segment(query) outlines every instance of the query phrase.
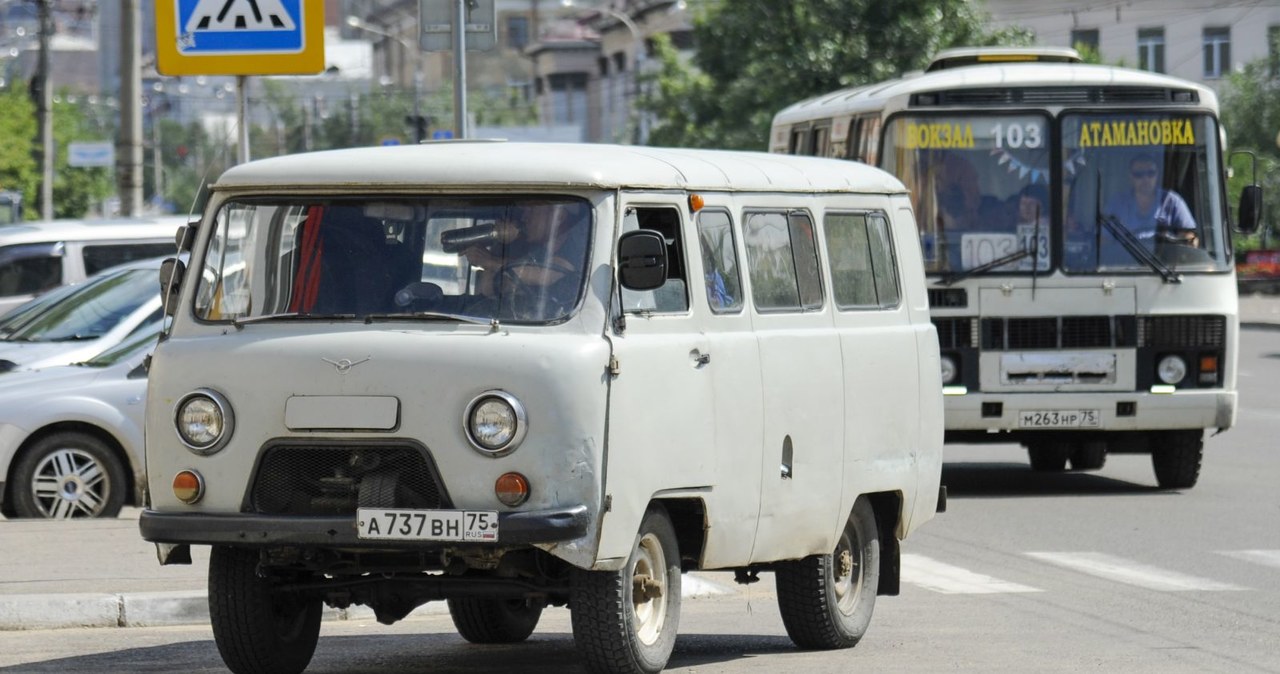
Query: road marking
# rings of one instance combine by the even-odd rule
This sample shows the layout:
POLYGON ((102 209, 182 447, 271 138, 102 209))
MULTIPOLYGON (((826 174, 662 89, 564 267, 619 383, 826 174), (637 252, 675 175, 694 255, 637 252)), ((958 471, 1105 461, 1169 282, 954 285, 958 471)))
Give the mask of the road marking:
POLYGON ((1101 553, 1085 552, 1027 552, 1030 557, 1087 574, 1122 583, 1159 591, 1194 591, 1199 590, 1222 591, 1240 591, 1248 588, 1184 574, 1101 553))
POLYGON ((986 594, 1040 592, 1039 589, 995 578, 950 565, 917 554, 901 554, 901 580, 931 591, 947 594, 986 594))
POLYGON ((1271 567, 1280 568, 1280 550, 1237 550, 1233 551, 1218 551, 1219 554, 1271 567))

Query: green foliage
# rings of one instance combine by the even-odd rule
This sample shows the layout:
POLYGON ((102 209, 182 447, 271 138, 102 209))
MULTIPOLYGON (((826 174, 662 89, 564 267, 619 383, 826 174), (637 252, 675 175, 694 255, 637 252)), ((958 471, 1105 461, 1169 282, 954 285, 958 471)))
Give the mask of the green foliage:
POLYGON ((0 190, 22 192, 27 205, 26 212, 29 218, 36 209, 32 205, 39 186, 39 168, 34 158, 33 151, 37 130, 34 106, 24 90, 16 86, 0 90, 0 139, 5 139, 0 145, 0 190))
POLYGON ((1234 174, 1228 185, 1229 202, 1233 208, 1237 205, 1241 189, 1252 180, 1263 186, 1264 204, 1262 223, 1259 234, 1252 237, 1236 237, 1237 250, 1261 247, 1264 236, 1267 240, 1266 246, 1273 248, 1280 245, 1272 231, 1280 220, 1280 204, 1275 203, 1280 193, 1280 113, 1280 82, 1270 76, 1267 60, 1261 59, 1246 65, 1243 71, 1232 73, 1221 93, 1222 122, 1227 134, 1228 152, 1251 152, 1256 158, 1256 172, 1253 160, 1244 156, 1230 156, 1229 162, 1234 174))
MULTIPOLYGON (((82 108, 68 101, 64 93, 61 102, 55 102, 52 108, 52 121, 55 150, 53 192, 53 213, 55 218, 82 218, 95 205, 113 193, 114 187, 111 177, 111 169, 102 167, 71 167, 68 162, 68 147, 71 142, 112 140, 110 136, 104 137, 100 131, 93 129, 82 108)), ((34 210, 34 199, 30 199, 34 210)))
POLYGON ((988 32, 982 12, 966 0, 902 0, 890 3, 874 0, 795 0, 783 4, 774 0, 735 0, 704 5, 694 18, 694 41, 697 47, 691 64, 682 62, 668 43, 657 39, 656 54, 662 67, 651 80, 642 108, 658 118, 649 140, 655 145, 760 149, 766 144, 771 117, 784 107, 805 98, 842 88, 888 80, 924 67, 935 52, 946 47, 1029 43, 1030 35, 1023 28, 988 32))

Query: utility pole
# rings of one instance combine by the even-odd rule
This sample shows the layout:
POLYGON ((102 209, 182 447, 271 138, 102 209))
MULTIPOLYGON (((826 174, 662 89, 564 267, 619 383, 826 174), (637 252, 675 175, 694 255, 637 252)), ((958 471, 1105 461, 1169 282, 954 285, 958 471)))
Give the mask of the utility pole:
POLYGON ((129 216, 140 216, 143 205, 143 140, 141 98, 141 17, 137 0, 121 0, 121 69, 119 90, 120 110, 120 129, 117 144, 117 183, 122 215, 129 216))
POLYGON ((39 150, 41 169, 40 209, 42 220, 53 220, 54 143, 52 131, 52 89, 50 81, 50 45, 53 28, 51 12, 51 0, 38 0, 39 48, 36 81, 38 90, 36 103, 39 128, 39 150))

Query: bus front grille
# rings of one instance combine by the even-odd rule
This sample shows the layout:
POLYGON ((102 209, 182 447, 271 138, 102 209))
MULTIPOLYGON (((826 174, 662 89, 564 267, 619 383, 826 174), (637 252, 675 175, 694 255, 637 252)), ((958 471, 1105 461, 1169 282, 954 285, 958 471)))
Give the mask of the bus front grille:
POLYGON ((248 508, 250 512, 275 515, 353 515, 358 507, 409 508, 435 509, 449 506, 436 472, 425 450, 409 445, 345 445, 323 446, 290 444, 266 448, 261 456, 251 487, 248 508))
POLYGON ((1133 316, 1051 316, 1018 318, 1002 317, 981 319, 982 349, 989 351, 1013 351, 1133 347, 1137 345, 1133 316))
POLYGON ((1141 346, 1163 348, 1224 348, 1226 337, 1226 320, 1224 316, 1206 315, 1180 315, 1178 316, 1148 316, 1140 318, 1138 340, 1141 346))

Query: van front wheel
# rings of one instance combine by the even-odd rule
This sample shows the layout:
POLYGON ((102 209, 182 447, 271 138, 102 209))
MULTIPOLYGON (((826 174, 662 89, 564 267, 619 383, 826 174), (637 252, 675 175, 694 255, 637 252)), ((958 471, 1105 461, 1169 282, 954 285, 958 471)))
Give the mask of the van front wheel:
POLYGON ((297 674, 305 669, 313 656, 319 636, 322 604, 319 598, 310 598, 280 591, 269 577, 258 573, 259 553, 251 549, 216 546, 211 550, 209 565, 209 610, 215 642, 227 667, 237 674, 297 674))
POLYGON ((779 610, 788 635, 797 646, 808 649, 841 649, 855 646, 869 626, 878 589, 880 558, 880 545, 874 512, 867 497, 859 497, 833 552, 780 563, 775 572, 779 610))
POLYGON ((627 564, 618 571, 594 571, 575 569, 572 575, 570 593, 571 622, 575 641, 589 671, 632 673, 649 673, 661 671, 666 665, 674 646, 678 625, 681 600, 681 572, 679 551, 674 528, 664 508, 656 504, 646 512, 627 564))

